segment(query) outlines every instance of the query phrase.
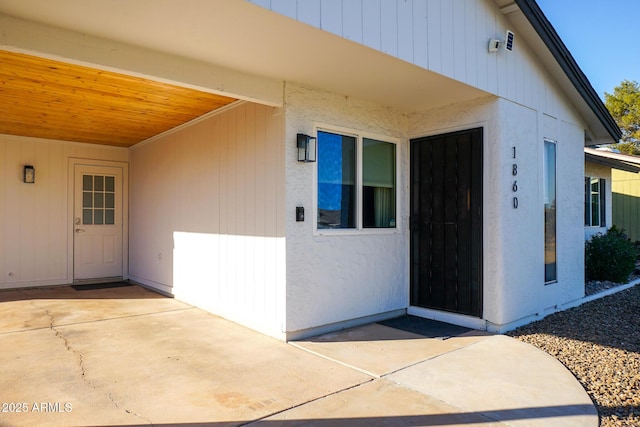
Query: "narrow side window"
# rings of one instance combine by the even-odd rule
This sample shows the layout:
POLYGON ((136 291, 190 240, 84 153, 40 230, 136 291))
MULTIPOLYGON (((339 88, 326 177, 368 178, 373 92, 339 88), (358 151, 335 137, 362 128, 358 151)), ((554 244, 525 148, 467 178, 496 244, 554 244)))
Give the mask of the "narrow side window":
POLYGON ((549 140, 544 140, 544 161, 543 165, 544 173, 544 214, 545 224, 544 228, 545 274, 545 283, 553 282, 557 280, 557 256, 556 233, 556 211, 557 207, 556 202, 556 143, 549 140))

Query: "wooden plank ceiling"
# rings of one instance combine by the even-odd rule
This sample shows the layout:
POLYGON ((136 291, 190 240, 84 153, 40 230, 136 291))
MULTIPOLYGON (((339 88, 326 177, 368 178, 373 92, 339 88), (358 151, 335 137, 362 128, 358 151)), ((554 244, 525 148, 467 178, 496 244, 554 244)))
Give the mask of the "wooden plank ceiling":
POLYGON ((129 76, 7 51, 0 51, 0 134, 5 134, 117 146, 128 147, 236 101, 235 99, 137 77, 129 76))

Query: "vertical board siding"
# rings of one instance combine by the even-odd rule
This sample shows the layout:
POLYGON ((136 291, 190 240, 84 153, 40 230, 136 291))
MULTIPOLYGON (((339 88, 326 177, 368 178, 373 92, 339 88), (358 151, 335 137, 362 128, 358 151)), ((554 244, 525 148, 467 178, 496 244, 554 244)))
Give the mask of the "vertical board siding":
POLYGON ((382 38, 381 29, 381 0, 371 0, 369 1, 365 1, 362 8, 363 12, 362 19, 362 28, 363 32, 362 39, 364 45, 377 50, 382 50, 381 43, 382 38))
POLYGON ((471 46, 475 46, 475 48, 466 49, 466 57, 464 63, 464 71, 465 81, 474 87, 478 87, 480 70, 476 71, 476 67, 480 67, 481 63, 479 60, 479 56, 486 44, 483 40, 486 36, 479 32, 479 28, 483 28, 482 21, 479 22, 476 9, 477 5, 475 2, 464 2, 463 7, 465 8, 464 17, 464 23, 465 37, 471 40, 471 46))
POLYGON ((408 62, 513 101, 526 105, 532 105, 539 100, 536 94, 544 90, 544 74, 536 64, 537 59, 530 54, 523 38, 516 33, 514 52, 501 51, 496 53, 488 53, 488 42, 492 37, 504 41, 506 29, 511 29, 508 20, 491 0, 322 0, 276 1, 250 0, 255 4, 353 41, 408 62))
POLYGON ((321 0, 320 19, 320 24, 319 28, 328 32, 341 36, 343 36, 342 0, 321 0))
POLYGON ((343 12, 344 16, 343 23, 343 37, 362 44, 363 42, 363 7, 361 2, 345 2, 343 5, 343 12))
POLYGON ((271 335, 277 335, 281 328, 278 295, 281 279, 279 263, 284 263, 284 254, 278 241, 283 239, 282 211, 284 182, 279 170, 283 165, 282 121, 275 108, 249 103, 244 103, 132 150, 131 254, 130 275, 136 280, 170 293, 185 301, 271 335))
POLYGON ((297 8, 296 2, 289 0, 271 0, 270 5, 271 9, 275 12, 277 12, 286 16, 296 16, 297 8))
POLYGON ((72 219, 72 213, 68 211, 68 159, 74 157, 102 160, 128 161, 128 149, 21 137, 0 134, 0 288, 72 283, 74 273, 69 269, 68 246, 70 237, 68 232, 72 219), (22 171, 25 164, 34 165, 36 172, 36 184, 22 183, 22 171))
POLYGON ((399 46, 398 39, 398 29, 397 6, 395 2, 383 1, 381 4, 381 10, 380 14, 381 18, 380 22, 381 44, 381 51, 389 55, 398 57, 398 50, 399 46))
POLYGON ((297 0, 297 19, 305 23, 316 27, 320 27, 320 14, 321 0, 297 0))
MULTIPOLYGON (((454 35, 459 32, 465 33, 462 24, 463 15, 454 15, 454 4, 457 4, 458 0, 445 0, 440 3, 440 14, 439 18, 440 24, 439 37, 441 49, 441 73, 454 78, 456 74, 455 61, 455 56, 464 56, 466 47, 463 43, 460 46, 454 45, 454 35)), ((439 19, 435 16, 430 19, 439 19)))
POLYGON ((396 22, 398 37, 398 57, 403 60, 409 62, 414 63, 415 54, 414 43, 414 34, 415 30, 413 26, 413 2, 401 2, 397 4, 397 24, 396 22))
POLYGON ((442 35, 441 28, 442 26, 440 16, 441 2, 431 1, 427 3, 427 21, 428 37, 426 41, 428 54, 429 69, 435 72, 442 73, 442 56, 441 58, 442 44, 441 39, 442 35))
POLYGON ((427 10, 427 2, 414 2, 413 5, 412 17, 413 31, 413 46, 415 46, 413 54, 413 63, 418 66, 427 69, 429 68, 428 57, 428 51, 427 10))

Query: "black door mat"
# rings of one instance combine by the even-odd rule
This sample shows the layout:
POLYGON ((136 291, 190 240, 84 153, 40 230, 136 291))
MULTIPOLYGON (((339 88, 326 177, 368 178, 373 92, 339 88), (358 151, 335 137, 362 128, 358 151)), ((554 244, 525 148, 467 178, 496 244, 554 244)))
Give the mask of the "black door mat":
POLYGON ((443 340, 470 332, 475 330, 467 328, 438 321, 412 316, 409 315, 378 322, 378 324, 416 334, 429 338, 435 338, 443 340))
POLYGON ((72 285, 71 287, 77 291, 81 291, 94 290, 114 288, 134 286, 132 284, 124 282, 115 282, 113 283, 86 284, 72 285))

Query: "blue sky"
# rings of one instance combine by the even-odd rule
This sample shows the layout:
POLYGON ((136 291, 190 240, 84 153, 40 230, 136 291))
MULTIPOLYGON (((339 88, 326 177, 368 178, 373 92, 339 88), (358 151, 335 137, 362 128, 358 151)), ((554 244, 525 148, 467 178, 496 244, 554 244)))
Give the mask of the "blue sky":
POLYGON ((555 29, 598 94, 604 101, 604 92, 612 93, 614 88, 623 80, 640 81, 640 6, 640 0, 537 0, 538 4, 555 29))

